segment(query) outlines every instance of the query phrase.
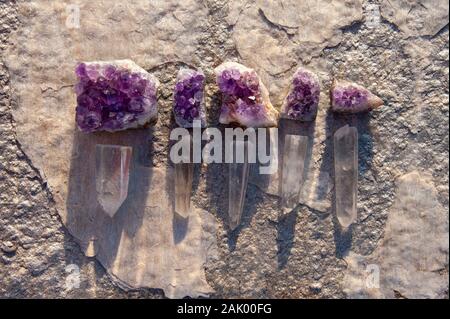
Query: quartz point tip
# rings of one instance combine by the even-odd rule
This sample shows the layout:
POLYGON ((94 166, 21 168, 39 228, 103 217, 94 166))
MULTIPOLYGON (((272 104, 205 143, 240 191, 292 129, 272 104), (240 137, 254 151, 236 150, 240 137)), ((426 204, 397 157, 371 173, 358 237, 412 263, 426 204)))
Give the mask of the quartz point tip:
POLYGON ((280 192, 281 204, 285 214, 293 209, 294 209, 299 202, 300 194, 303 183, 304 170, 305 166, 305 161, 307 153, 308 137, 304 136, 290 135, 286 135, 284 145, 283 157, 282 176, 280 192))
POLYGON ((268 91, 257 74, 255 70, 234 62, 226 62, 215 69, 217 84, 222 94, 222 106, 219 121, 222 124, 236 123, 245 127, 276 127, 278 122, 279 113, 273 106, 270 100, 268 91))
POLYGON ((346 125, 335 132, 334 137, 334 154, 335 176, 335 206, 337 218, 341 226, 345 229, 355 222, 357 217, 357 193, 358 171, 358 133, 356 128, 346 125))
POLYGON ((128 193, 129 177, 129 170, 131 161, 132 149, 131 147, 111 145, 96 145, 96 159, 95 174, 97 201, 103 209, 105 213, 112 217, 115 215, 127 197, 128 193))
POLYGON ((174 98, 173 111, 176 123, 181 127, 188 128, 193 128, 193 121, 200 121, 202 127, 206 127, 206 115, 204 109, 204 88, 205 76, 203 72, 190 69, 182 68, 178 73, 174 90, 174 98))
POLYGON ((343 113, 355 113, 371 111, 383 105, 385 103, 380 98, 362 86, 352 82, 335 80, 333 83, 330 94, 331 106, 332 111, 343 113))
POLYGON ((247 188, 250 168, 249 159, 249 149, 247 141, 238 141, 233 142, 233 150, 234 157, 232 162, 229 167, 229 226, 232 231, 236 229, 240 224, 244 206, 247 188))
POLYGON ((315 121, 317 115, 320 97, 320 81, 316 74, 304 68, 299 68, 295 73, 293 77, 289 92, 284 101, 281 112, 281 117, 283 118, 305 122, 315 121))

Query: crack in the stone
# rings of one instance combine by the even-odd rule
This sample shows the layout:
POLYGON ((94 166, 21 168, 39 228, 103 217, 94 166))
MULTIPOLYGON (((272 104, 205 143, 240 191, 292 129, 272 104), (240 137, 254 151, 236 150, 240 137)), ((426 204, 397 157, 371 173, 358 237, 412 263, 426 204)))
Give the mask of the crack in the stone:
POLYGON ((262 19, 269 27, 278 29, 278 30, 282 31, 290 41, 297 32, 291 33, 287 32, 289 31, 287 30, 298 31, 298 27, 292 27, 284 26, 280 24, 274 22, 269 19, 263 10, 264 9, 258 8, 258 11, 259 15, 262 19))
POLYGON ((258 8, 258 11, 259 13, 266 22, 272 26, 285 31, 287 32, 287 30, 285 29, 292 30, 298 30, 299 26, 290 26, 284 25, 280 23, 273 21, 269 18, 262 8, 258 8))

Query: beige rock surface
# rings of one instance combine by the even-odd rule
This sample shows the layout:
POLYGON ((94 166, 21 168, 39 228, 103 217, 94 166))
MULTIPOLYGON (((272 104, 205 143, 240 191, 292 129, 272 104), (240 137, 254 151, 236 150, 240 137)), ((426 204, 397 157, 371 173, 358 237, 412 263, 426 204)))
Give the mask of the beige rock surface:
POLYGON ((443 29, 449 23, 448 19, 449 11, 449 0, 429 0, 419 1, 397 0, 381 1, 381 5, 380 7, 382 15, 388 20, 398 26, 400 30, 404 32, 406 36, 433 36, 443 29))
POLYGON ((397 189, 396 200, 391 210, 386 224, 385 235, 378 248, 370 255, 365 257, 352 253, 346 259, 348 267, 343 284, 344 290, 350 298, 361 298, 365 297, 378 298, 394 298, 397 294, 408 299, 437 298, 443 294, 448 287, 448 274, 446 270, 448 266, 449 239, 448 235, 449 227, 447 210, 437 201, 437 192, 429 177, 421 175, 417 172, 412 172, 400 177, 397 182, 397 189))

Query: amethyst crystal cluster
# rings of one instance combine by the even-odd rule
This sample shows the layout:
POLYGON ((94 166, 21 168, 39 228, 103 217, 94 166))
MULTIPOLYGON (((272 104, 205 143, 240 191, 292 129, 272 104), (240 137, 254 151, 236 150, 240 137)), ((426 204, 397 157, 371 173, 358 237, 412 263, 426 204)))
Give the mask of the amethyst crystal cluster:
POLYGON ((294 75, 289 93, 284 102, 281 113, 281 117, 294 120, 305 121, 314 121, 317 115, 320 95, 320 83, 318 77, 313 73, 303 68, 299 68, 294 75))
POLYGON ((193 121, 199 121, 203 128, 206 124, 206 117, 205 115, 203 98, 204 94, 204 86, 205 76, 202 72, 189 69, 181 69, 178 74, 174 91, 174 99, 173 110, 176 122, 180 127, 189 128, 193 127, 193 121))
POLYGON ((347 113, 355 113, 369 111, 374 109, 383 105, 383 101, 378 97, 365 88, 355 83, 344 81, 334 81, 331 91, 331 109, 336 112, 347 113))
POLYGON ((221 124, 237 123, 246 127, 273 127, 277 125, 278 117, 278 113, 272 105, 270 101, 268 91, 259 78, 255 71, 240 64, 232 62, 227 62, 215 69, 217 84, 223 95, 221 112, 219 120, 221 124))
POLYGON ((122 61, 105 62, 80 63, 75 70, 79 81, 76 87, 77 100, 76 121, 80 130, 84 132, 107 131, 111 132, 144 126, 157 119, 157 107, 156 94, 159 84, 158 80, 130 60, 120 60, 122 61))

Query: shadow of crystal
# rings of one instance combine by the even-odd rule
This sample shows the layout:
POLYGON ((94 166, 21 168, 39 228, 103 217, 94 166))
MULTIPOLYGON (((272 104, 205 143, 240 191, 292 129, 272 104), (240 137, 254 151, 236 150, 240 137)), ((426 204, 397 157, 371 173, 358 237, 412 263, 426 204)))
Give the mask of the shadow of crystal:
POLYGON ((150 169, 143 169, 138 150, 145 145, 148 149, 152 149, 152 129, 142 129, 112 133, 102 132, 88 134, 80 132, 76 127, 74 131, 73 154, 71 160, 68 184, 68 194, 66 203, 67 209, 67 219, 66 223, 69 230, 79 241, 81 247, 87 256, 94 256, 100 253, 108 257, 108 259, 112 264, 115 259, 123 232, 131 237, 141 226, 145 210, 149 186, 152 178, 150 169), (130 170, 128 196, 112 218, 106 214, 98 203, 96 191, 95 170, 95 153, 97 144, 129 146, 133 148, 130 170))
POLYGON ((287 213, 283 212, 281 206, 277 222, 277 232, 278 254, 278 269, 283 269, 286 265, 294 245, 295 229, 300 203, 300 195, 305 182, 308 178, 310 169, 311 162, 314 143, 315 125, 315 121, 309 122, 299 122, 281 118, 279 126, 279 140, 278 144, 279 152, 279 159, 278 182, 277 186, 278 194, 281 189, 282 163, 283 165, 284 157, 285 139, 287 135, 291 135, 306 136, 308 139, 302 179, 303 183, 300 189, 298 205, 288 212, 287 213))

